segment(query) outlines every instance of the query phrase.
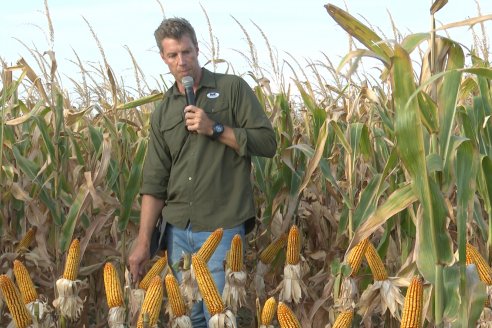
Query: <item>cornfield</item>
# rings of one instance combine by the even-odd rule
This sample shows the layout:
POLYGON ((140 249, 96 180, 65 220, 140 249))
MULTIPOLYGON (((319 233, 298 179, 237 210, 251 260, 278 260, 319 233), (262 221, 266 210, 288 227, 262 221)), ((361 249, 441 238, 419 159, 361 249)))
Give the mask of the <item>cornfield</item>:
MULTIPOLYGON (((185 258, 185 264, 193 263, 199 289, 213 315, 214 327, 381 327, 490 327, 492 320, 491 294, 492 278, 492 92, 487 36, 473 33, 476 44, 471 50, 444 36, 435 27, 434 16, 447 2, 438 0, 431 6, 431 32, 402 36, 397 29, 391 42, 340 8, 327 3, 326 14, 346 31, 355 46, 335 68, 331 62, 286 63, 293 76, 293 93, 274 54, 270 51, 271 70, 266 70, 257 62, 255 45, 250 42, 251 70, 248 75, 255 81, 254 88, 275 129, 279 149, 273 159, 253 158, 255 198, 258 211, 256 228, 243 245, 236 240, 227 259, 228 295, 218 295, 208 275, 206 261, 199 253, 185 258), (378 76, 367 76, 360 65, 369 57, 378 64, 378 76)), ((146 151, 150 115, 166 90, 146 92, 135 61, 138 89, 126 90, 106 60, 101 46, 104 63, 89 66, 77 58, 81 74, 70 78, 76 88, 68 92, 60 87, 60 76, 54 54, 30 50, 36 66, 22 58, 13 67, 2 62, 0 101, 0 234, 0 327, 14 322, 17 327, 149 327, 159 324, 186 328, 190 296, 182 292, 160 253, 149 264, 152 273, 144 286, 132 286, 128 279, 127 258, 138 230, 140 178, 146 151)), ((491 16, 479 16, 441 28, 480 25, 491 16)), ((218 65, 226 60, 213 56, 206 64, 218 65)))

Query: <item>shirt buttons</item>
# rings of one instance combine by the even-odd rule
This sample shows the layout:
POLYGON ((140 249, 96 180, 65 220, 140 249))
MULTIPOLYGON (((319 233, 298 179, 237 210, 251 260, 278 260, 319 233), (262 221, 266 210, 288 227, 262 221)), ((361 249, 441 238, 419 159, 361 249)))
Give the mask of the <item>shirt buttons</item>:
POLYGON ((192 177, 189 177, 188 180, 191 181, 192 179, 192 177))
POLYGON ((189 202, 189 205, 192 206, 192 202, 189 202))

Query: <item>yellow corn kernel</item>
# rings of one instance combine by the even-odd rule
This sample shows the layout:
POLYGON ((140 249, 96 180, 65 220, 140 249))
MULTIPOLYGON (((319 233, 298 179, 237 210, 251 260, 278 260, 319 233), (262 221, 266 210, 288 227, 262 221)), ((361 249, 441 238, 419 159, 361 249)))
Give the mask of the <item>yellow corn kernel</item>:
POLYGON ((124 301, 122 288, 118 274, 115 268, 112 263, 105 263, 103 275, 106 294, 107 302, 110 308, 123 306, 124 301))
POLYGON ((287 241, 287 235, 283 234, 273 242, 271 243, 260 253, 259 258, 264 264, 270 264, 275 258, 280 250, 286 245, 287 241))
POLYGON ((37 227, 36 226, 32 226, 26 233, 23 238, 19 241, 19 243, 16 248, 16 252, 22 252, 28 249, 34 239, 37 229, 37 227))
POLYGON ((80 244, 77 238, 73 240, 69 248, 63 275, 63 278, 68 280, 75 281, 77 277, 80 263, 80 244))
POLYGON ((149 286, 151 279, 158 274, 159 276, 167 264, 168 263, 167 254, 165 252, 164 256, 158 259, 144 277, 139 284, 139 288, 146 290, 149 286))
POLYGON ((11 314, 14 321, 18 328, 26 328, 32 323, 32 319, 25 305, 19 292, 9 277, 5 275, 0 275, 0 288, 3 294, 3 297, 11 314))
POLYGON ((229 266, 231 270, 231 271, 236 272, 242 271, 243 265, 243 247, 241 235, 237 234, 233 237, 233 238, 231 242, 231 247, 229 253, 229 266))
POLYGON ((21 294, 25 304, 28 304, 38 299, 38 295, 32 280, 27 269, 23 264, 23 263, 18 260, 14 260, 14 266, 13 271, 21 294))
POLYGON ((301 325, 299 321, 295 315, 292 311, 285 303, 281 302, 279 302, 277 311, 277 315, 278 321, 280 325, 280 328, 301 328, 301 325))
POLYGON ((204 260, 197 254, 192 255, 192 264, 194 269, 197 282, 200 292, 210 314, 213 316, 224 312, 225 307, 218 290, 216 285, 204 260))
POLYGON ((353 310, 348 310, 340 313, 337 318, 332 328, 348 328, 352 326, 352 322, 354 313, 353 310))
POLYGON ((177 280, 172 273, 168 273, 165 278, 165 284, 168 298, 168 302, 170 303, 172 313, 174 317, 178 317, 182 316, 186 314, 186 307, 182 296, 180 290, 179 285, 177 280))
POLYGON ((221 240, 223 235, 223 230, 222 228, 218 228, 213 232, 211 234, 206 240, 201 247, 197 253, 197 255, 201 257, 204 261, 206 263, 208 262, 215 251, 221 240))
POLYGON ((361 240, 358 244, 351 249, 347 257, 347 262, 350 266, 352 270, 351 271, 351 276, 355 276, 357 273, 361 265, 369 240, 368 238, 361 240))
POLYGON ((470 257, 470 263, 468 263, 468 259, 466 264, 472 263, 476 265, 479 276, 482 281, 487 285, 492 285, 492 270, 485 260, 475 247, 469 243, 467 243, 466 248, 466 253, 467 259, 470 257))
POLYGON ((373 275, 375 281, 382 281, 388 279, 388 275, 381 258, 378 253, 373 244, 369 242, 366 249, 365 254, 366 259, 373 275))
POLYGON ((286 262, 291 265, 295 265, 299 263, 300 259, 301 244, 300 239, 299 229, 298 229, 297 225, 292 225, 289 231, 288 239, 287 243, 287 247, 286 262))
POLYGON ((162 303, 163 297, 163 285, 162 281, 160 277, 156 275, 151 280, 148 288, 145 294, 144 300, 141 308, 139 318, 137 324, 137 328, 144 328, 144 315, 146 314, 149 319, 149 327, 152 327, 157 324, 158 319, 162 303))
POLYGON ((412 280, 406 294, 403 307, 403 311, 401 323, 401 328, 421 328, 421 322, 423 303, 423 281, 419 276, 415 276, 412 280))
POLYGON ((271 323, 275 314, 276 310, 276 305, 277 307, 276 301, 274 297, 270 297, 270 298, 266 300, 263 308, 261 314, 261 324, 266 326, 271 325, 271 323))

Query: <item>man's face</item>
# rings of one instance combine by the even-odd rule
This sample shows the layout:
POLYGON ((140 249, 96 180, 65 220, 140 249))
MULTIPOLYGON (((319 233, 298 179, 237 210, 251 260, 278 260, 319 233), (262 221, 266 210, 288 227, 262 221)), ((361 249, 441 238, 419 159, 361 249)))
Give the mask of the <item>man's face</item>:
POLYGON ((190 37, 185 35, 179 40, 168 38, 164 38, 161 43, 163 50, 161 53, 161 57, 167 65, 171 73, 179 84, 184 76, 192 76, 196 81, 199 79, 201 71, 198 60, 198 48, 193 43, 190 37))

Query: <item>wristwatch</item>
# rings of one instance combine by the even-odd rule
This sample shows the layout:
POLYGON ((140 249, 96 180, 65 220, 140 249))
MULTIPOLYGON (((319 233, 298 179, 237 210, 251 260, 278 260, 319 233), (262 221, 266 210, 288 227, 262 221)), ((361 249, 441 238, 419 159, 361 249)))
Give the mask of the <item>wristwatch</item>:
POLYGON ((224 131, 224 125, 219 122, 215 122, 212 128, 213 129, 213 133, 210 137, 211 139, 216 140, 217 140, 224 131))

